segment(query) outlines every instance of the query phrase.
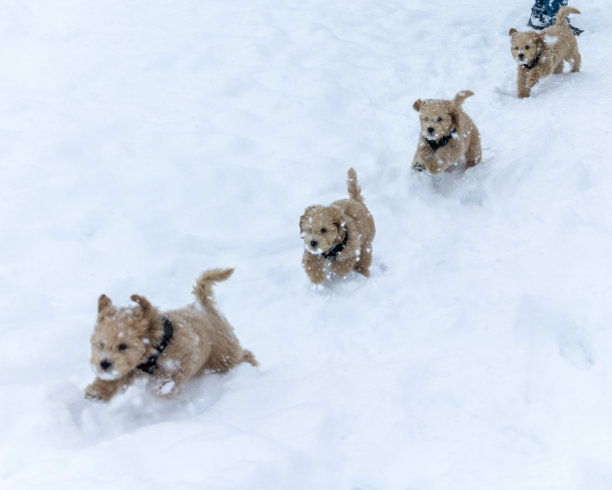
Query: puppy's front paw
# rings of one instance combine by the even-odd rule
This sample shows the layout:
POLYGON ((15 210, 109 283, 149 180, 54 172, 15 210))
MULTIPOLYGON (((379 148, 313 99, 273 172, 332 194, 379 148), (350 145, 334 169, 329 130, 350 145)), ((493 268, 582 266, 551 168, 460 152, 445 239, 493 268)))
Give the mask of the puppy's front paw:
POLYGON ((102 380, 97 378, 85 389, 85 398, 91 400, 109 401, 113 396, 116 392, 119 387, 119 383, 116 381, 112 381, 102 380))
POLYGON ((155 395, 164 398, 172 398, 176 397, 180 393, 180 389, 175 380, 167 378, 163 378, 155 381, 152 387, 155 395))
POLYGON ((528 87, 520 87, 518 91, 518 98, 526 98, 530 97, 531 93, 531 89, 528 87))
POLYGON ((84 395, 87 400, 94 401, 104 401, 104 397, 103 396, 100 392, 96 390, 92 383, 86 389, 84 393, 84 395))

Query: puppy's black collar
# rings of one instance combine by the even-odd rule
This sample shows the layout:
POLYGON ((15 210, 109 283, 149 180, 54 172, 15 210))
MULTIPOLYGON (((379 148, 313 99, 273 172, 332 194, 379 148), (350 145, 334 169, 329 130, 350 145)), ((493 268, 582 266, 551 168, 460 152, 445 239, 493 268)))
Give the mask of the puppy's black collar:
POLYGON ((344 226, 345 235, 342 242, 336 245, 326 252, 324 252, 321 254, 324 258, 329 259, 335 257, 341 253, 345 248, 348 241, 348 230, 344 226))
POLYGON ((456 133, 456 128, 455 128, 447 135, 438 140, 432 140, 426 139, 430 147, 434 152, 438 150, 438 149, 447 145, 452 138, 454 133, 456 133))
POLYGON ((173 332, 174 328, 171 322, 167 317, 163 317, 164 327, 164 335, 162 341, 159 345, 155 347, 156 352, 150 355, 146 361, 138 365, 137 368, 146 373, 151 374, 158 368, 157 362, 157 358, 161 355, 170 342, 173 336, 173 332))
POLYGON ((541 56, 541 52, 540 52, 532 62, 528 64, 523 64, 522 66, 528 70, 530 70, 533 68, 538 65, 541 56))

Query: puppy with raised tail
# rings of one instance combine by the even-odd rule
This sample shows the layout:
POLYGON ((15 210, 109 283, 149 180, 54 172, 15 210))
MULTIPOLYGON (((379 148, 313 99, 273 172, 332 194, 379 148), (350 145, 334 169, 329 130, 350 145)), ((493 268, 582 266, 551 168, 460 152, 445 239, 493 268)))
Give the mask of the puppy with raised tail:
POLYGON ((116 308, 106 295, 99 296, 97 321, 91 340, 91 365, 97 377, 86 389, 85 396, 89 399, 108 401, 119 391, 126 388, 137 378, 148 377, 148 385, 157 396, 172 397, 179 393, 183 384, 192 377, 205 371, 222 373, 242 362, 258 365, 251 352, 242 348, 227 320, 216 310, 212 295, 212 287, 214 283, 225 280, 233 273, 233 269, 214 269, 203 272, 194 287, 193 292, 199 304, 194 304, 178 309, 162 313, 145 298, 137 295, 130 296, 136 306, 116 308))
POLYGON ((355 170, 351 168, 348 172, 348 190, 349 198, 336 201, 329 206, 315 205, 307 207, 299 222, 301 235, 304 241, 303 267, 313 284, 320 284, 327 278, 335 276, 346 276, 352 269, 367 277, 372 260, 372 244, 375 234, 375 226, 373 218, 365 204, 358 184, 355 170))
POLYGON ((471 167, 479 163, 482 157, 480 135, 476 125, 462 109, 462 104, 465 99, 473 95, 471 91, 465 90, 457 93, 453 100, 431 99, 414 101, 413 107, 419 114, 421 129, 416 152, 412 164, 413 169, 420 172, 426 171, 433 175, 452 170, 460 165, 471 167))
POLYGON ((532 87, 542 79, 552 74, 562 74, 565 60, 570 64, 572 72, 580 72, 581 58, 575 36, 571 30, 567 20, 567 15, 581 13, 573 7, 565 6, 559 9, 556 16, 556 24, 539 32, 531 31, 519 32, 513 28, 508 31, 511 38, 511 49, 512 55, 517 64, 517 85, 519 98, 525 98, 530 96, 532 87))

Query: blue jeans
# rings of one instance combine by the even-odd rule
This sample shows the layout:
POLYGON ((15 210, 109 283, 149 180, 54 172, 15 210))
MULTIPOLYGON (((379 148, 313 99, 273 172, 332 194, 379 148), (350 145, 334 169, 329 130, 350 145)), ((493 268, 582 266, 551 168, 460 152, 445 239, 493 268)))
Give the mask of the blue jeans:
POLYGON ((567 5, 568 0, 536 0, 532 8, 532 19, 536 19, 543 23, 546 26, 554 24, 556 14, 561 6, 567 5))

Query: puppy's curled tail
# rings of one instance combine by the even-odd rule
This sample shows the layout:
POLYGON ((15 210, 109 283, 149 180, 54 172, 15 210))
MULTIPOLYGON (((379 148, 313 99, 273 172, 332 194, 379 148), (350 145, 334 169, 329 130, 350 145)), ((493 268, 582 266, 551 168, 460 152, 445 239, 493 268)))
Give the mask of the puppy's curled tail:
POLYGON ((348 191, 350 198, 358 201, 363 203, 364 200, 361 194, 361 189, 358 184, 356 171, 352 167, 348 171, 348 191))
POLYGON ((459 92, 458 92, 454 98, 454 103, 456 106, 460 106, 466 98, 467 98, 475 94, 472 91, 468 90, 463 90, 459 92))
POLYGON ((215 283, 228 279, 235 270, 232 268, 223 269, 219 268, 211 269, 203 272, 196 282, 193 289, 193 293, 203 306, 211 305, 213 302, 213 293, 212 288, 215 283))
POLYGON ((560 26, 569 27, 567 19, 567 15, 572 14, 580 14, 580 11, 573 7, 567 6, 562 6, 558 11, 556 15, 556 25, 560 26))

